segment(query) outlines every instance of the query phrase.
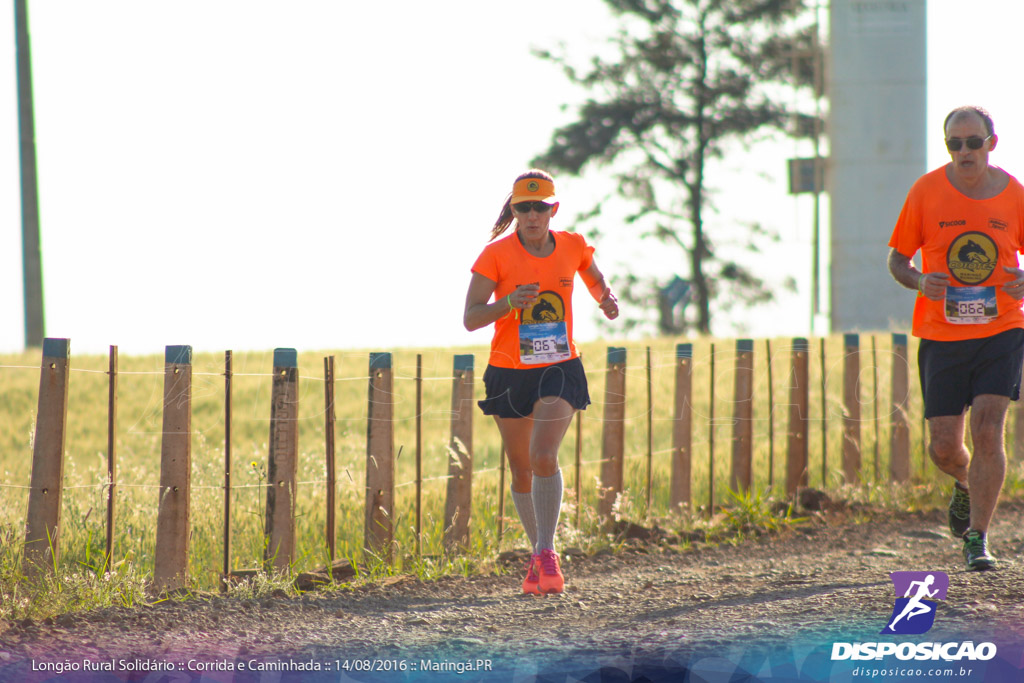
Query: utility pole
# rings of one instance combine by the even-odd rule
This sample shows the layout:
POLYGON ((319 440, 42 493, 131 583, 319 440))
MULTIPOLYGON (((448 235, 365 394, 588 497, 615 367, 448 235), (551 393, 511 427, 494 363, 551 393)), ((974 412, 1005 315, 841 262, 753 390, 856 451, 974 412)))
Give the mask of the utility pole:
POLYGON ((822 116, 821 99, 824 93, 824 80, 823 55, 820 37, 819 4, 818 0, 814 0, 814 17, 812 51, 812 59, 813 89, 815 106, 814 119, 813 147, 815 171, 813 214, 812 305, 810 328, 810 334, 814 335, 814 324, 817 316, 821 314, 820 290, 821 286, 821 241, 820 196, 823 190, 824 169, 820 168, 824 161, 821 156, 822 116))
MULTIPOLYGON (((822 98, 825 94, 824 53, 820 37, 819 0, 813 0, 814 21, 809 45, 794 45, 791 55, 793 73, 798 85, 804 74, 811 79, 814 99, 814 112, 809 129, 798 116, 795 122, 794 133, 798 138, 810 138, 813 144, 813 158, 789 159, 790 194, 813 193, 813 226, 811 250, 812 256, 810 294, 809 328, 810 334, 814 335, 816 319, 822 314, 821 287, 821 252, 822 248, 820 211, 821 195, 825 190, 825 180, 826 160, 821 157, 821 144, 823 131, 822 98)), ((795 5, 804 6, 800 0, 793 0, 795 5)))
POLYGON ((25 312, 25 348, 41 347, 45 336, 44 301, 43 292, 38 191, 30 42, 28 26, 27 0, 14 0, 15 16, 16 62, 18 101, 23 257, 23 272, 25 312))

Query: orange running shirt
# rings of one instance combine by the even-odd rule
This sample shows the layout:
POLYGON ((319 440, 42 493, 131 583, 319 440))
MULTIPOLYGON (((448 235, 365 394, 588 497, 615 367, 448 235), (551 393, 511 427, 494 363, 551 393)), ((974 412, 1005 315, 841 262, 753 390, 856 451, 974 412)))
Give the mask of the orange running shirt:
POLYGON ((507 315, 496 321, 489 362, 492 366, 515 369, 547 366, 579 356, 572 334, 571 300, 576 273, 587 269, 591 265, 594 249, 578 234, 551 230, 556 246, 551 254, 542 258, 532 255, 524 248, 515 232, 497 241, 487 245, 472 267, 472 271, 496 282, 494 301, 500 301, 522 284, 538 284, 540 292, 531 307, 507 315))
POLYGON ((910 258, 920 249, 925 273, 939 272, 951 275, 945 300, 933 301, 919 294, 914 307, 912 334, 923 339, 947 341, 988 337, 1012 328, 1024 328, 1022 303, 1004 292, 1001 286, 1015 277, 1003 270, 1003 266, 1018 267, 1017 253, 1024 253, 1024 187, 1011 175, 1007 187, 997 196, 982 200, 970 199, 955 189, 947 177, 944 166, 920 177, 910 190, 888 245, 910 258))

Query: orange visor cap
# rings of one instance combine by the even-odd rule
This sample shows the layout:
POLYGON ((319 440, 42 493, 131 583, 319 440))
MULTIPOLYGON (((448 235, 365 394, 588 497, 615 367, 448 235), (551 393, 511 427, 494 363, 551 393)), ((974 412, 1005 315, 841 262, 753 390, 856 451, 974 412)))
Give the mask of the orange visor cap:
POLYGON ((551 204, 556 203, 554 185, 552 181, 542 178, 523 178, 514 183, 511 200, 511 204, 527 201, 542 201, 551 204))

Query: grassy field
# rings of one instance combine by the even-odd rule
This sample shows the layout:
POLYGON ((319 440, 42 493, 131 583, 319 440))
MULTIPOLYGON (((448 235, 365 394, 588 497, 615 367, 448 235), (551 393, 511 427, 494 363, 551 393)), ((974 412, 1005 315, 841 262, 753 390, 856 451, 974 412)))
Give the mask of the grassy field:
MULTIPOLYGON (((441 547, 450 424, 453 353, 475 354, 477 398, 487 357, 486 348, 394 350, 397 549, 395 565, 378 571, 468 571, 468 564, 526 544, 510 501, 505 496, 504 537, 497 536, 500 440, 494 424, 477 411, 474 418, 474 472, 470 554, 465 558, 444 558, 441 547), (423 558, 415 557, 415 446, 417 353, 423 364, 423 558)), ((326 487, 323 358, 330 354, 336 358, 337 554, 365 566, 373 561, 362 554, 369 352, 323 351, 299 353, 299 449, 296 572, 311 569, 326 562, 325 513, 326 487)), ((162 428, 163 356, 120 357, 117 430, 118 488, 114 561, 124 575, 143 582, 153 567, 162 428)), ((72 356, 62 520, 60 566, 100 574, 105 546, 108 359, 104 356, 72 356)), ((676 361, 674 340, 628 343, 625 492, 620 509, 630 519, 668 518, 672 419, 676 361), (646 509, 648 423, 646 349, 651 357, 653 483, 651 511, 646 509)), ((261 564, 269 429, 272 351, 233 354, 232 499, 233 569, 255 567, 261 564)), ((223 560, 224 404, 224 355, 196 354, 193 361, 192 484, 190 575, 197 590, 216 587, 223 560)), ((31 473, 40 354, 0 355, 0 582, 17 581, 31 473)), ((692 524, 708 501, 710 444, 714 440, 716 506, 732 501, 727 489, 731 457, 735 344, 734 340, 695 340, 693 354, 693 482, 694 514, 672 517, 676 525, 692 524), (710 400, 712 343, 715 369, 713 420, 710 400)), ((582 481, 575 481, 575 428, 568 431, 560 457, 567 487, 562 542, 589 547, 605 542, 596 515, 607 344, 582 346, 593 405, 582 415, 582 481), (575 529, 577 487, 580 495, 581 526, 575 529)), ((754 393, 755 490, 784 486, 788 427, 791 339, 755 340, 754 393), (768 343, 771 349, 773 407, 768 405, 768 343)), ((862 477, 868 485, 847 494, 875 500, 892 496, 888 475, 892 357, 890 334, 880 334, 861 338, 862 477), (880 480, 875 479, 876 451, 880 480)), ((810 341, 810 486, 832 489, 841 486, 843 337, 825 339, 826 353, 822 363, 819 338, 810 341)), ((930 490, 940 478, 923 462, 921 405, 915 361, 911 360, 909 414, 914 485, 930 490)), ((911 338, 910 359, 916 358, 916 340, 911 338)))

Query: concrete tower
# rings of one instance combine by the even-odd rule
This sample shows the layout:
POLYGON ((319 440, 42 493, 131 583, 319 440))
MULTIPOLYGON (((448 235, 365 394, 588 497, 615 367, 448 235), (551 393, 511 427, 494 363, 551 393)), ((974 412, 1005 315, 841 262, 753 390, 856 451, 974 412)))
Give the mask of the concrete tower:
POLYGON ((895 283, 886 271, 887 244, 911 183, 927 170, 925 137, 928 130, 940 135, 941 122, 926 122, 926 0, 831 0, 829 17, 830 39, 827 77, 830 115, 827 128, 830 150, 826 176, 831 215, 830 313, 833 332, 908 328, 914 294, 895 283))

